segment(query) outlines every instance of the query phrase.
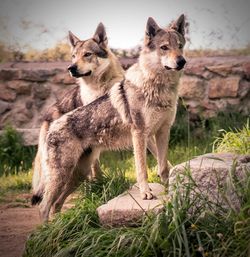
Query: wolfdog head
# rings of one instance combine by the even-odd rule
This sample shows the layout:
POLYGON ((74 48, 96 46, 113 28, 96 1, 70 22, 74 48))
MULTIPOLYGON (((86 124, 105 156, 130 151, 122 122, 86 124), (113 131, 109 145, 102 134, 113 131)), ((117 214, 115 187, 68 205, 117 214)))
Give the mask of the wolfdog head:
POLYGON ((72 57, 72 64, 68 68, 72 76, 78 78, 82 77, 99 76, 103 73, 108 66, 110 61, 108 55, 109 50, 107 44, 108 42, 104 26, 101 22, 97 28, 92 38, 85 40, 81 40, 76 37, 73 33, 69 31, 69 37, 71 45, 72 57))
POLYGON ((182 14, 178 19, 171 24, 167 29, 163 29, 158 26, 154 19, 150 17, 147 22, 146 31, 143 50, 140 58, 140 62, 142 62, 144 67, 155 72, 164 72, 170 70, 181 70, 184 66, 186 62, 183 56, 183 48, 185 44, 185 40, 184 36, 185 32, 185 18, 182 14))

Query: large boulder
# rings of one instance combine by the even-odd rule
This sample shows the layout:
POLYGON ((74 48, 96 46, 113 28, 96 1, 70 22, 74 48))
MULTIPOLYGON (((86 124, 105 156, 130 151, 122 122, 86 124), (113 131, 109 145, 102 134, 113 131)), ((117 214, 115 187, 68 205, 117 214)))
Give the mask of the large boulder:
POLYGON ((199 156, 189 161, 177 165, 171 169, 169 183, 169 195, 171 196, 176 190, 176 183, 179 183, 178 190, 184 192, 188 187, 192 188, 190 196, 195 198, 198 194, 202 195, 203 199, 207 199, 208 201, 228 207, 228 205, 233 208, 239 208, 240 200, 237 194, 237 190, 235 187, 235 183, 241 181, 243 184, 248 172, 250 172, 250 155, 240 155, 229 153, 211 153, 199 156))
POLYGON ((239 155, 228 153, 222 153, 218 154, 210 153, 195 158, 189 161, 177 165, 171 169, 169 183, 169 194, 166 193, 166 189, 163 185, 156 183, 149 184, 156 199, 148 200, 142 200, 139 191, 138 186, 134 185, 131 189, 111 200, 97 209, 100 221, 105 226, 136 226, 141 221, 142 217, 148 213, 160 213, 164 208, 164 204, 168 201, 172 201, 175 194, 183 194, 185 202, 188 190, 192 208, 194 210, 209 202, 215 204, 215 206, 219 204, 227 208, 228 205, 236 210, 240 207, 240 200, 234 182, 241 182, 244 186, 245 179, 250 169, 250 155, 239 155), (197 198, 197 194, 200 195, 200 199, 197 198))
POLYGON ((156 198, 151 200, 142 200, 140 194, 139 189, 137 185, 135 185, 130 189, 126 192, 120 195, 109 201, 105 204, 99 207, 98 207, 97 211, 99 216, 100 222, 105 226, 122 226, 124 225, 129 226, 133 226, 141 220, 143 216, 150 212, 157 213, 163 210, 164 206, 163 204, 167 199, 164 186, 157 183, 150 183, 149 185, 153 193, 156 198))

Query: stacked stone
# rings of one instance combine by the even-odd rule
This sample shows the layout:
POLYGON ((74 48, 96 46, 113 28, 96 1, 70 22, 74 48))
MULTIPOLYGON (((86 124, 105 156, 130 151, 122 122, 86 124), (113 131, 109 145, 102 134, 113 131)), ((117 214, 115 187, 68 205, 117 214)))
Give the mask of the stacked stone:
MULTIPOLYGON (((0 130, 8 123, 19 129, 22 129, 24 136, 29 139, 28 133, 36 133, 41 124, 41 119, 42 115, 51 104, 55 102, 57 98, 63 95, 65 91, 75 86, 76 82, 75 79, 70 77, 67 71, 68 62, 55 62, 53 63, 8 63, 0 65, 0 130)), ((221 57, 191 58, 187 60, 187 64, 180 82, 179 94, 186 104, 191 117, 195 117, 200 116, 204 118, 208 118, 214 116, 219 112, 241 112, 248 115, 250 111, 250 56, 243 57, 221 57)), ((121 58, 120 60, 124 68, 126 69, 136 62, 136 58, 121 58)), ((33 142, 26 142, 29 144, 36 144, 38 140, 34 139, 33 142)), ((37 138, 37 136, 31 136, 31 138, 37 138)))
POLYGON ((66 91, 75 85, 75 79, 70 77, 66 69, 67 65, 66 63, 61 64, 53 63, 49 64, 43 63, 21 63, 17 64, 5 64, 0 67, 0 129, 4 129, 5 124, 10 124, 18 129, 23 134, 26 144, 30 144, 32 145, 37 143, 37 136, 42 119, 42 115, 52 103, 66 91))
POLYGON ((220 57, 198 58, 194 58, 188 61, 188 64, 181 79, 179 93, 180 97, 182 97, 189 110, 190 114, 194 116, 197 115, 207 118, 215 116, 219 112, 240 112, 248 115, 250 112, 250 56, 245 57, 220 57))

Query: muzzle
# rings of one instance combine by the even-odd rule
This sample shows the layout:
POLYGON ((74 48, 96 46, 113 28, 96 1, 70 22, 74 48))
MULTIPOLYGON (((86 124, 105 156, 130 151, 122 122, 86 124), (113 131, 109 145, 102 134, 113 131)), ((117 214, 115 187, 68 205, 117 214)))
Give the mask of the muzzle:
POLYGON ((85 73, 80 73, 78 72, 78 68, 76 64, 73 64, 68 67, 68 71, 70 72, 71 76, 78 78, 80 77, 87 76, 91 75, 91 73, 93 72, 89 71, 85 73))

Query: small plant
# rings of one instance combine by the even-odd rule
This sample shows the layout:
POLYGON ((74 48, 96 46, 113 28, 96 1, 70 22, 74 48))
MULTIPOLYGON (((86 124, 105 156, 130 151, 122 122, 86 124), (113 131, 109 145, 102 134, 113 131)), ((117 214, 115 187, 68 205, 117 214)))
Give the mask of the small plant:
POLYGON ((15 129, 10 126, 6 126, 3 132, 0 136, 0 176, 12 174, 16 174, 20 171, 28 171, 31 167, 35 152, 35 147, 30 146, 30 147, 23 145, 23 141, 21 136, 15 129))
POLYGON ((216 152, 230 152, 238 154, 250 154, 250 134, 249 119, 246 124, 247 125, 244 125, 242 129, 238 129, 232 130, 227 132, 226 130, 221 130, 222 134, 222 136, 217 138, 214 142, 213 147, 213 151, 216 152))

